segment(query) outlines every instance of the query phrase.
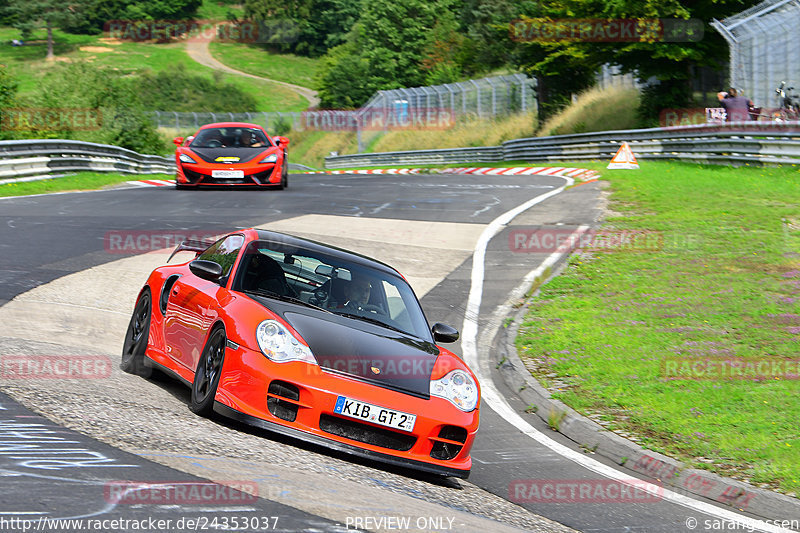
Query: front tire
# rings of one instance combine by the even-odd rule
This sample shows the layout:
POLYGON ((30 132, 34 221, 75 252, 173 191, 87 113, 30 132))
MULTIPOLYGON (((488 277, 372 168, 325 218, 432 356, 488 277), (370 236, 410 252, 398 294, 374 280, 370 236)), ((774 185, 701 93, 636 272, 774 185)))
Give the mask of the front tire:
POLYGON ((144 364, 144 359, 149 337, 149 333, 152 311, 152 300, 149 287, 145 289, 138 299, 125 336, 120 367, 125 372, 142 376, 148 376, 151 369, 144 364))
POLYGON ((202 416, 209 416, 213 410, 213 405, 221 373, 227 341, 224 329, 220 326, 214 329, 210 335, 201 355, 195 374, 191 392, 190 409, 195 413, 202 416))

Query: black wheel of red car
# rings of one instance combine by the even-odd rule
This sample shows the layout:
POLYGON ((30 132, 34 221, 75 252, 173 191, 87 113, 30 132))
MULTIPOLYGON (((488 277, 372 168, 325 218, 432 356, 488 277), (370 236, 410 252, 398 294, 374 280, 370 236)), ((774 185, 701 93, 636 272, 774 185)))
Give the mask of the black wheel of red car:
POLYGON ((288 188, 288 161, 286 157, 284 155, 284 159, 282 167, 282 180, 283 188, 288 188))
POLYGON ((204 416, 211 414, 223 364, 225 349, 227 341, 224 329, 218 326, 211 333, 202 354, 196 370, 191 393, 190 408, 194 413, 204 416))
POLYGON ((145 375, 149 370, 144 364, 144 357, 148 342, 152 308, 152 300, 149 288, 146 288, 137 301, 125 336, 120 367, 123 371, 134 374, 145 375))

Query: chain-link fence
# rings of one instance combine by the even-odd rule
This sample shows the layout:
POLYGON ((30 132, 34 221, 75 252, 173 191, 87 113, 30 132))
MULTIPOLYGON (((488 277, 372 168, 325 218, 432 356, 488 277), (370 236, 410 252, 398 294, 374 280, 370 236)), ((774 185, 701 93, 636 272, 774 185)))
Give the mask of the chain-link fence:
POLYGON ((499 116, 535 110, 535 81, 522 74, 507 75, 433 86, 378 91, 359 111, 366 112, 373 108, 386 109, 451 109, 456 116, 471 114, 481 118, 499 116))
POLYGON ((749 9, 720 21, 714 20, 711 24, 725 39, 730 47, 730 85, 743 90, 745 95, 754 101, 756 106, 779 107, 779 102, 775 90, 783 80, 790 86, 800 87, 800 41, 797 30, 800 25, 800 0, 768 0, 749 9))
POLYGON ((227 121, 255 123, 266 127, 270 132, 282 133, 291 128, 297 131, 308 129, 318 129, 328 131, 359 131, 363 129, 389 130, 395 126, 414 125, 422 116, 427 125, 432 119, 439 127, 445 118, 450 121, 465 115, 485 118, 536 111, 535 81, 521 74, 508 75, 434 86, 378 91, 360 110, 334 110, 291 112, 251 112, 229 113, 153 111, 151 116, 158 127, 179 130, 195 129, 204 124, 227 121))

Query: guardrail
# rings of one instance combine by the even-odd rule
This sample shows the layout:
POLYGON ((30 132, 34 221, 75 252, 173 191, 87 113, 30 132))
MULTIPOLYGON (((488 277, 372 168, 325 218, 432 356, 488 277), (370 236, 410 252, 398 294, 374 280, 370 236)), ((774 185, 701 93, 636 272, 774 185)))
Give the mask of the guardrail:
POLYGON ((114 172, 134 174, 175 173, 175 164, 173 159, 154 155, 145 155, 119 147, 88 142, 68 140, 36 139, 38 140, 0 141, 0 180, 12 178, 40 176, 57 173, 81 171, 106 172, 114 172))
POLYGON ((742 122, 716 125, 698 125, 664 128, 613 131, 544 137, 525 138, 507 141, 500 146, 443 150, 429 150, 329 156, 324 159, 326 168, 365 166, 472 163, 470 162, 609 160, 615 153, 623 141, 627 141, 638 159, 667 159, 718 164, 800 164, 800 122, 771 123, 763 122, 742 122))

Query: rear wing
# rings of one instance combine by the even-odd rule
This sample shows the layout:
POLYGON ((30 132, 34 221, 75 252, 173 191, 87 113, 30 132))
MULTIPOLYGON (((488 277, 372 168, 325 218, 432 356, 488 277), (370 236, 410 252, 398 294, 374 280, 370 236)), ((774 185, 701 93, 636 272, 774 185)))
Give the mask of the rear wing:
POLYGON ((178 253, 182 251, 189 251, 196 252, 198 255, 206 250, 215 243, 215 241, 211 241, 192 239, 186 239, 178 245, 172 253, 167 261, 168 262, 178 253))

